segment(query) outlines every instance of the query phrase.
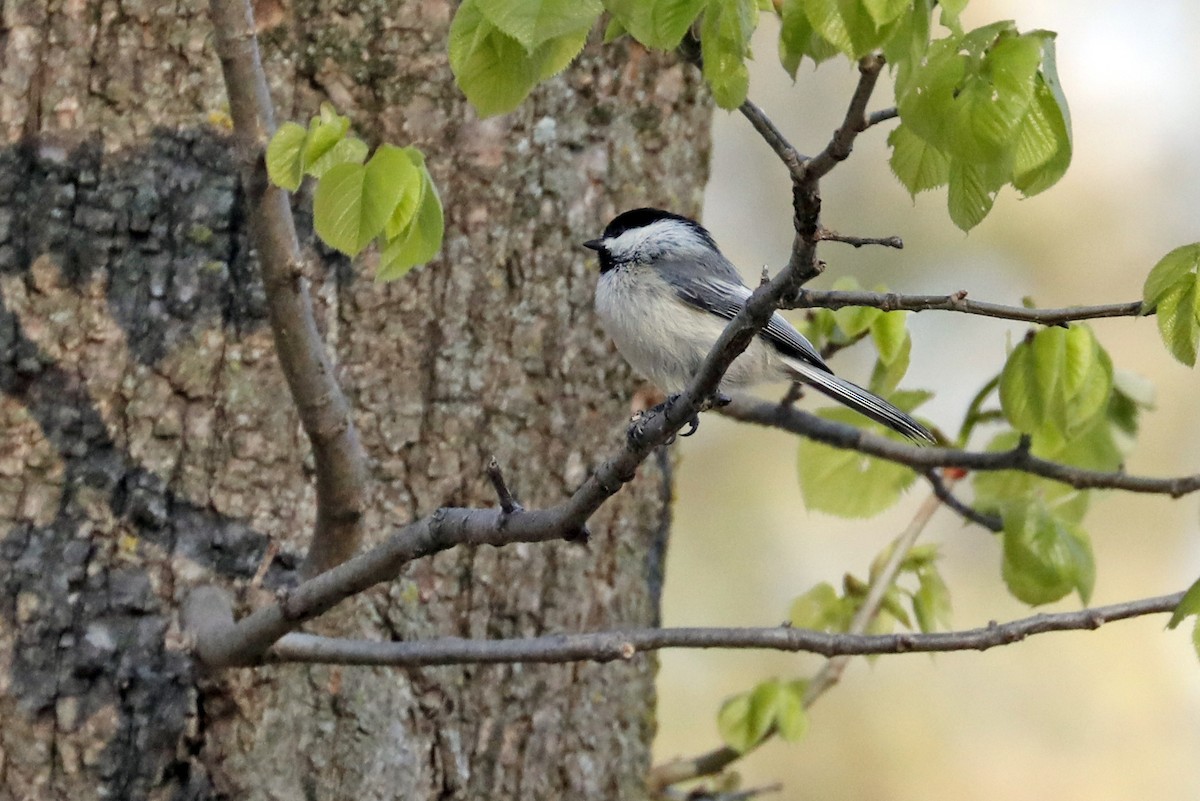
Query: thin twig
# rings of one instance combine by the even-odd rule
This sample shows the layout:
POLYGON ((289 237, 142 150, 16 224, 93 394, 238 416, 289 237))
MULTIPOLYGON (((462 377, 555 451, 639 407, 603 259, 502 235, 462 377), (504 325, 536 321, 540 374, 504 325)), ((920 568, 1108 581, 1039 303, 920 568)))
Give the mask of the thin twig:
POLYGON ((795 308, 821 308, 836 309, 849 306, 864 306, 889 311, 904 310, 916 312, 931 310, 951 311, 983 316, 1048 325, 1061 325, 1072 321, 1101 318, 1139 316, 1143 311, 1143 303, 1139 301, 1091 306, 1038 309, 969 300, 964 290, 948 295, 909 295, 863 291, 821 291, 804 289, 799 292, 791 305, 795 308))
POLYGON ((999 532, 1003 530, 1003 522, 997 515, 980 512, 957 498, 951 491, 951 479, 943 480, 941 472, 937 470, 929 470, 924 475, 934 492, 942 503, 968 521, 975 523, 993 532, 999 532))
POLYGON ((869 126, 865 110, 885 62, 882 54, 874 53, 865 56, 859 60, 860 78, 841 126, 836 130, 826 148, 816 156, 806 162, 804 166, 805 176, 813 180, 817 180, 830 172, 836 164, 848 158, 852 150, 856 136, 869 126))
POLYGON ((302 573, 312 576, 344 561, 354 553, 360 541, 367 475, 367 458, 352 419, 350 407, 336 379, 334 368, 315 320, 306 280, 301 276, 302 257, 287 193, 268 182, 262 154, 275 127, 274 113, 259 53, 249 0, 211 0, 215 47, 222 64, 254 243, 266 293, 269 317, 278 358, 313 452, 316 478, 316 524, 302 573))
POLYGON ((915 446, 882 437, 850 425, 824 419, 791 407, 740 396, 719 412, 734 419, 788 431, 832 446, 856 451, 908 466, 922 473, 933 468, 957 468, 976 471, 1016 470, 1054 480, 1079 489, 1115 489, 1138 493, 1161 494, 1176 498, 1200 490, 1200 474, 1164 478, 1130 475, 1120 471, 1107 472, 1076 467, 1040 458, 1031 454, 1026 446, 1002 451, 970 451, 956 448, 915 446))
POLYGON ((843 235, 828 229, 822 229, 819 234, 821 240, 838 242, 851 245, 857 249, 868 245, 875 245, 899 249, 903 249, 904 245, 902 240, 899 236, 881 237, 883 238, 861 237, 843 235))
POLYGON ((509 515, 521 512, 524 508, 508 487, 498 460, 493 455, 486 468, 486 473, 497 495, 501 506, 501 510, 504 514, 509 515))
POLYGON ((632 659, 636 654, 670 648, 760 650, 815 653, 830 657, 863 655, 979 651, 1015 643, 1037 634, 1059 631, 1096 629, 1109 622, 1173 611, 1184 595, 1180 593, 1067 612, 1043 613, 1001 624, 992 622, 982 627, 958 631, 925 633, 899 633, 874 635, 825 632, 787 627, 739 628, 675 628, 637 629, 554 635, 520 639, 483 640, 451 637, 416 641, 377 641, 353 640, 292 633, 276 642, 265 656, 265 661, 407 667, 458 664, 601 662, 632 659))
POLYGON ((776 154, 784 164, 790 175, 796 178, 802 177, 802 163, 806 160, 786 138, 769 117, 754 103, 748 99, 740 105, 739 110, 776 154))
POLYGON ((900 117, 897 107, 891 107, 879 110, 868 115, 866 119, 866 127, 868 128, 886 121, 900 117))

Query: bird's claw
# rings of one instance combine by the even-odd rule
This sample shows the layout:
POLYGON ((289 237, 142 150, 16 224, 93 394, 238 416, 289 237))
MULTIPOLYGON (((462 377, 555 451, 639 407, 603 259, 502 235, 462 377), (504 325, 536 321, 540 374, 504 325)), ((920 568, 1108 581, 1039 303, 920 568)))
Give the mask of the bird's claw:
POLYGON ((689 437, 696 433, 699 427, 699 416, 697 413, 687 422, 688 430, 680 432, 680 436, 689 437))

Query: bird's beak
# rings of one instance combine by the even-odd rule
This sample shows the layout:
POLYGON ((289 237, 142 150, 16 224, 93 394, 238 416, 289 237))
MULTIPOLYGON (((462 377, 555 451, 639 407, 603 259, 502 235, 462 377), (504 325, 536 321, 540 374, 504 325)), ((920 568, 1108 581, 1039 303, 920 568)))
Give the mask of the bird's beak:
POLYGON ((602 239, 594 239, 582 243, 583 246, 598 252, 603 250, 604 247, 602 239))

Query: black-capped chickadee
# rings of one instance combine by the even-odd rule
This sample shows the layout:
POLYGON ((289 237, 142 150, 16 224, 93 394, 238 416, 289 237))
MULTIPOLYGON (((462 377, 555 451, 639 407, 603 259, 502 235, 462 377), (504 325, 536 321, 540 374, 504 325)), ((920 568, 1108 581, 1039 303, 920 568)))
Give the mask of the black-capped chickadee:
MULTIPOLYGON (((738 314, 751 293, 734 266, 722 255, 708 230, 689 218, 653 208, 640 208, 622 213, 609 223, 601 238, 582 243, 599 254, 600 270, 594 305, 603 326, 629 364, 664 391, 679 392, 689 384, 729 321, 738 314)), ((802 381, 844 405, 916 441, 934 442, 932 434, 912 417, 876 395, 834 375, 812 344, 777 312, 748 348, 734 361, 724 376, 722 387, 744 386, 774 380, 802 381)))

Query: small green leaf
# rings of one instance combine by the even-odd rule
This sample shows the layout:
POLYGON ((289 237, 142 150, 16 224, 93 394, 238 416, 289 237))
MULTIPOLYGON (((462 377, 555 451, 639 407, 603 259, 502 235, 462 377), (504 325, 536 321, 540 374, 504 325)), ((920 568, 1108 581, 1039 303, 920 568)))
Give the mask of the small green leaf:
POLYGON ((796 598, 792 603, 789 614, 789 622, 793 627, 824 631, 841 631, 840 625, 843 620, 842 600, 832 586, 826 582, 821 582, 796 598))
POLYGON ((948 208, 952 220, 962 231, 969 231, 981 222, 992 209, 997 193, 1006 181, 1007 171, 1001 163, 976 163, 955 159, 950 164, 948 179, 948 208))
POLYGON ((891 363, 884 363, 882 358, 877 359, 869 384, 869 389, 877 395, 886 396, 894 393, 906 374, 910 365, 912 346, 912 340, 906 331, 898 353, 891 363))
POLYGON ((421 171, 424 177, 419 206, 408 228, 386 242, 383 247, 376 279, 383 281, 394 280, 404 275, 415 266, 429 261, 436 255, 442 244, 444 233, 444 221, 443 210, 439 195, 422 161, 421 171))
POLYGON ((1014 173, 1013 185, 1027 197, 1037 194, 1055 184, 1066 171, 1071 161, 1073 148, 1071 122, 1069 108, 1057 74, 1055 34, 1045 31, 1036 31, 1029 34, 1041 36, 1043 52, 1038 84, 1030 114, 1044 120, 1057 140, 1058 148, 1054 156, 1039 166, 1027 169, 1021 165, 1019 156, 1020 142, 1018 138, 1018 163, 1014 173))
POLYGON ((1167 629, 1175 629, 1186 617, 1200 615, 1200 579, 1192 584, 1176 607, 1167 625, 1167 629))
POLYGON ((480 13, 495 27, 518 42, 531 54, 544 43, 554 38, 589 30, 603 11, 601 0, 477 0, 480 13))
POLYGON ((947 155, 912 132, 911 127, 901 124, 890 133, 887 140, 892 149, 892 154, 889 163, 895 176, 914 198, 919 193, 945 184, 949 181, 951 161, 947 155))
POLYGON ((844 306, 834 311, 835 320, 838 327, 847 338, 853 339, 868 332, 875 321, 884 313, 877 308, 861 306, 844 306))
POLYGON ((780 12, 780 28, 779 53, 781 64, 794 80, 803 56, 809 54, 812 41, 815 32, 803 10, 803 0, 783 0, 780 12))
POLYGON ((876 26, 883 26, 894 21, 906 12, 912 9, 913 0, 862 0, 862 4, 865 8, 876 26))
POLYGON ((280 126, 271 139, 266 150, 266 164, 269 178, 273 184, 289 191, 295 191, 300 185, 303 175, 302 151, 307 134, 307 130, 296 123, 288 122, 280 126))
POLYGON ((1200 253, 1200 242, 1175 248, 1158 262, 1147 277, 1143 290, 1143 299, 1147 307, 1154 307, 1160 335, 1164 343, 1175 358, 1188 366, 1194 366, 1200 337, 1200 253))
POLYGON ((314 226, 318 234, 326 244, 353 257, 384 229, 404 191, 401 174, 394 152, 400 150, 386 145, 365 165, 347 163, 338 165, 328 170, 318 182, 314 195, 314 226))
POLYGON ((370 150, 362 140, 352 136, 347 136, 339 141, 314 162, 306 167, 307 174, 319 179, 332 167, 345 163, 362 164, 370 150))
POLYGON ((1200 618, 1198 618, 1196 624, 1194 625, 1192 639, 1194 651, 1200 659, 1200 618))
POLYGON ((380 151, 390 147, 390 156, 394 161, 395 179, 402 188, 401 196, 386 224, 383 233, 384 239, 391 240, 396 238, 408 228, 420 206, 428 181, 423 154, 415 147, 397 148, 390 146, 382 146, 380 151))
POLYGON ((1003 575, 1010 592, 1020 600, 1031 605, 1039 605, 1059 600, 1073 590, 1078 591, 1085 604, 1090 594, 1096 572, 1090 544, 1081 530, 1054 515, 1042 504, 1036 503, 1023 510, 1011 509, 1005 514, 1003 575))
MULTIPOLYGON (((909 468, 895 463, 869 457, 852 450, 837 449, 805 438, 799 446, 799 476, 802 495, 807 508, 844 517, 863 518, 875 515, 896 503, 905 489, 913 483, 917 475, 909 468)), ((864 418, 849 409, 821 409, 817 414, 826 419, 858 425, 864 418)), ((872 423, 872 430, 883 432, 882 426, 872 423)))
POLYGON ((920 630, 927 633, 943 628, 950 628, 952 611, 949 589, 936 568, 930 567, 919 571, 919 585, 912 598, 913 611, 920 630))
POLYGON ((907 324, 908 311, 894 311, 880 314, 871 323, 871 334, 880 358, 885 364, 890 364, 900 357, 905 342, 908 337, 907 324))
POLYGON ((769 708, 763 708, 764 694, 764 685, 760 685, 749 693, 740 694, 726 701, 718 711, 718 730, 722 738, 727 745, 740 753, 745 753, 758 744, 770 729, 774 716, 774 703, 772 698, 769 708))
POLYGON ((1200 266, 1200 243, 1194 243, 1176 248, 1161 259, 1149 273, 1143 287, 1143 302, 1149 307, 1156 305, 1167 291, 1181 282, 1190 281, 1194 282, 1200 266))
POLYGON ((839 8, 838 0, 802 0, 805 15, 818 35, 847 56, 854 56, 855 47, 839 8))
POLYGON ((481 116, 488 116, 510 112, 520 104, 538 82, 542 65, 527 53, 521 43, 497 28, 484 17, 476 0, 465 0, 454 15, 449 34, 449 57, 451 68, 462 91, 481 116))
POLYGON ((749 86, 749 72, 745 61, 749 56, 750 37, 757 24, 757 7, 752 0, 709 0, 702 23, 701 42, 704 76, 718 105, 725 109, 735 109, 745 100, 749 86))
POLYGON ((1105 411, 1112 391, 1112 362, 1086 325, 1073 325, 1067 329, 1056 327, 1042 329, 1030 340, 1021 343, 1011 353, 1002 373, 999 390, 1002 409, 1009 422, 1020 431, 1045 438, 1047 444, 1073 436, 1090 427, 1095 417, 1105 411))
POLYGON ((583 29, 573 34, 568 34, 543 43, 534 54, 533 59, 539 81, 547 80, 557 75, 569 66, 580 53, 586 43, 589 29, 583 29))
POLYGON ((651 3, 644 0, 607 0, 606 5, 613 16, 638 41, 650 49, 672 50, 678 47, 684 36, 703 10, 709 0, 655 0, 651 3))
POLYGON ((1200 290, 1195 276, 1175 284, 1159 297, 1156 306, 1156 318, 1161 338, 1171 354, 1179 361, 1188 366, 1195 366, 1198 344, 1200 340, 1200 316, 1197 311, 1200 300, 1200 290))
POLYGON ((775 717, 775 726, 781 738, 788 742, 796 742, 803 738, 808 729, 808 719, 803 703, 804 696, 807 689, 807 682, 802 680, 786 682, 782 684, 782 691, 778 698, 775 717))
POLYGON ((1037 194, 1055 184, 1068 169, 1072 156, 1072 143, 1065 110, 1059 106, 1057 100, 1043 79, 1040 78, 1033 102, 1015 134, 1013 185, 1027 197, 1037 194))
POLYGON ((335 113, 328 103, 322 104, 320 114, 311 119, 304 144, 302 160, 305 172, 338 144, 348 132, 350 124, 349 119, 335 113))

